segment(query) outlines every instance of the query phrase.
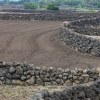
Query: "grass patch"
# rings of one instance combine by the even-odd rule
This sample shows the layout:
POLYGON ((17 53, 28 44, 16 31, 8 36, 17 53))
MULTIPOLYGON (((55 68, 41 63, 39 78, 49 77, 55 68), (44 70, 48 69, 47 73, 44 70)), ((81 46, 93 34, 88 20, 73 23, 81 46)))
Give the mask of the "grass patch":
POLYGON ((48 90, 60 91, 60 90, 65 87, 61 86, 11 86, 7 85, 5 86, 0 86, 0 100, 28 100, 34 96, 34 95, 37 91, 48 90))

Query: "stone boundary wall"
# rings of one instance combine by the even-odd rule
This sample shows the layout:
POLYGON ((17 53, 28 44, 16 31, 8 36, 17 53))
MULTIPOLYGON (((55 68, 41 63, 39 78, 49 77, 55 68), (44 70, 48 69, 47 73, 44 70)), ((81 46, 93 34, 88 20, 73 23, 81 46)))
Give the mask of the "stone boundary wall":
POLYGON ((60 91, 51 91, 45 90, 35 93, 34 97, 31 99, 29 100, 100 100, 100 79, 98 80, 97 80, 94 82, 90 82, 86 84, 76 85, 69 87, 67 87, 60 91))
POLYGON ((7 20, 32 20, 30 19, 39 20, 46 20, 50 21, 48 20, 52 21, 50 20, 57 21, 63 21, 67 20, 65 21, 70 21, 82 19, 92 18, 100 16, 100 12, 94 13, 96 14, 92 13, 83 13, 71 11, 44 11, 30 10, 1 10, 0 13, 0 19, 7 20))
POLYGON ((81 84, 89 82, 94 81, 100 78, 100 68, 84 69, 85 70, 81 69, 77 69, 77 68, 73 70, 59 68, 57 69, 52 67, 48 68, 44 67, 42 68, 33 66, 35 65, 33 64, 29 64, 25 62, 24 63, 16 62, 4 62, 0 61, 0 85, 33 85, 31 86, 39 85, 43 85, 43 86, 47 85, 64 86, 68 86, 76 84, 81 84))
POLYGON ((60 32, 58 36, 56 37, 58 38, 62 41, 67 45, 74 49, 75 50, 80 52, 83 53, 91 54, 96 56, 100 57, 100 38, 97 36, 95 37, 82 34, 75 32, 73 28, 70 28, 63 26, 60 28, 60 32))
POLYGON ((69 26, 69 28, 73 28, 75 32, 76 32, 87 35, 100 35, 100 17, 96 18, 98 17, 94 18, 90 18, 82 20, 72 21, 69 26))

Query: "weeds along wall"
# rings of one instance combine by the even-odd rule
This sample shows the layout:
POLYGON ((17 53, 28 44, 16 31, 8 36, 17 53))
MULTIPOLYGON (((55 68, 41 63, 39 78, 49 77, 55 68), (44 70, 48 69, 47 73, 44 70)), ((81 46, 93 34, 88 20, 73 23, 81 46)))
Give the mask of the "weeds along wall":
POLYGON ((16 62, 4 62, 0 61, 0 85, 5 85, 3 84, 12 85, 33 85, 31 86, 40 85, 46 85, 44 86, 48 85, 67 86, 77 84, 81 84, 97 80, 98 78, 99 80, 100 74, 100 68, 84 69, 77 69, 77 68, 72 70, 59 68, 57 69, 52 67, 48 68, 44 67, 42 68, 33 66, 35 65, 33 64, 29 64, 25 62, 24 63, 16 62))

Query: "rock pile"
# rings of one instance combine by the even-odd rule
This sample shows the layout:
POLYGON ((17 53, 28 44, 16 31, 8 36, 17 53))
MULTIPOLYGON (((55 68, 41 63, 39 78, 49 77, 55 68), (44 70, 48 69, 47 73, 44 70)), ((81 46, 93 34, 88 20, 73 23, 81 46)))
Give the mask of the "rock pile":
POLYGON ((0 85, 6 84, 11 85, 34 85, 32 86, 37 85, 55 85, 59 86, 57 85, 67 86, 75 84, 80 84, 89 82, 97 80, 100 76, 100 68, 84 69, 85 70, 81 69, 77 69, 77 68, 73 70, 59 68, 57 69, 52 67, 48 68, 44 67, 42 68, 33 66, 35 65, 33 64, 29 64, 25 62, 24 63, 16 62, 2 62, 1 60, 0 65, 0 85))

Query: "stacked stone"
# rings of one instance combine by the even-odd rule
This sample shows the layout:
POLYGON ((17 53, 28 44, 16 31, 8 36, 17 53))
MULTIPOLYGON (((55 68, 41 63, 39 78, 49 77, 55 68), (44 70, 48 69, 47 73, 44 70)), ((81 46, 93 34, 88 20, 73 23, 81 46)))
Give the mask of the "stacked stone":
POLYGON ((66 26, 64 22, 63 25, 60 29, 60 32, 58 36, 56 37, 58 38, 62 41, 66 43, 66 45, 68 45, 75 50, 80 52, 83 53, 92 54, 92 55, 100 57, 100 39, 97 39, 86 35, 75 32, 74 29, 68 28, 69 26, 70 28, 70 22, 69 24, 67 23, 68 24, 66 28, 66 26))
POLYGON ((48 68, 44 67, 42 68, 33 66, 35 65, 33 64, 29 64, 25 62, 24 63, 16 62, 4 62, 0 61, 0 85, 6 84, 9 85, 34 85, 32 86, 37 85, 58 85, 56 86, 60 85, 60 86, 62 85, 67 86, 77 84, 81 84, 97 80, 100 76, 100 68, 84 69, 86 70, 81 69, 77 69, 77 68, 74 70, 64 69, 60 68, 56 69, 52 67, 48 68))
POLYGON ((36 93, 32 99, 29 100, 100 100, 100 80, 95 81, 97 82, 90 82, 86 84, 78 85, 73 86, 69 88, 67 87, 60 91, 50 91, 44 90, 36 93))
MULTIPOLYGON (((58 20, 62 21, 66 21, 64 20, 68 21, 72 21, 82 19, 95 18, 96 16, 96 18, 100 16, 100 12, 94 14, 92 13, 93 14, 89 13, 81 13, 73 11, 41 11, 37 10, 39 11, 35 10, 1 10, 0 12, 2 12, 6 12, 3 14, 1 13, 0 15, 0 19, 7 20, 32 20, 30 19, 39 20, 49 20, 47 21, 51 20, 49 21, 53 20, 58 21, 58 20)), ((79 23, 78 21, 76 24, 79 23)))
POLYGON ((71 28, 76 32, 87 35, 100 35, 100 29, 99 24, 100 26, 100 17, 97 17, 95 18, 90 19, 92 18, 85 19, 83 20, 84 19, 74 21, 70 23, 69 28, 71 28))

